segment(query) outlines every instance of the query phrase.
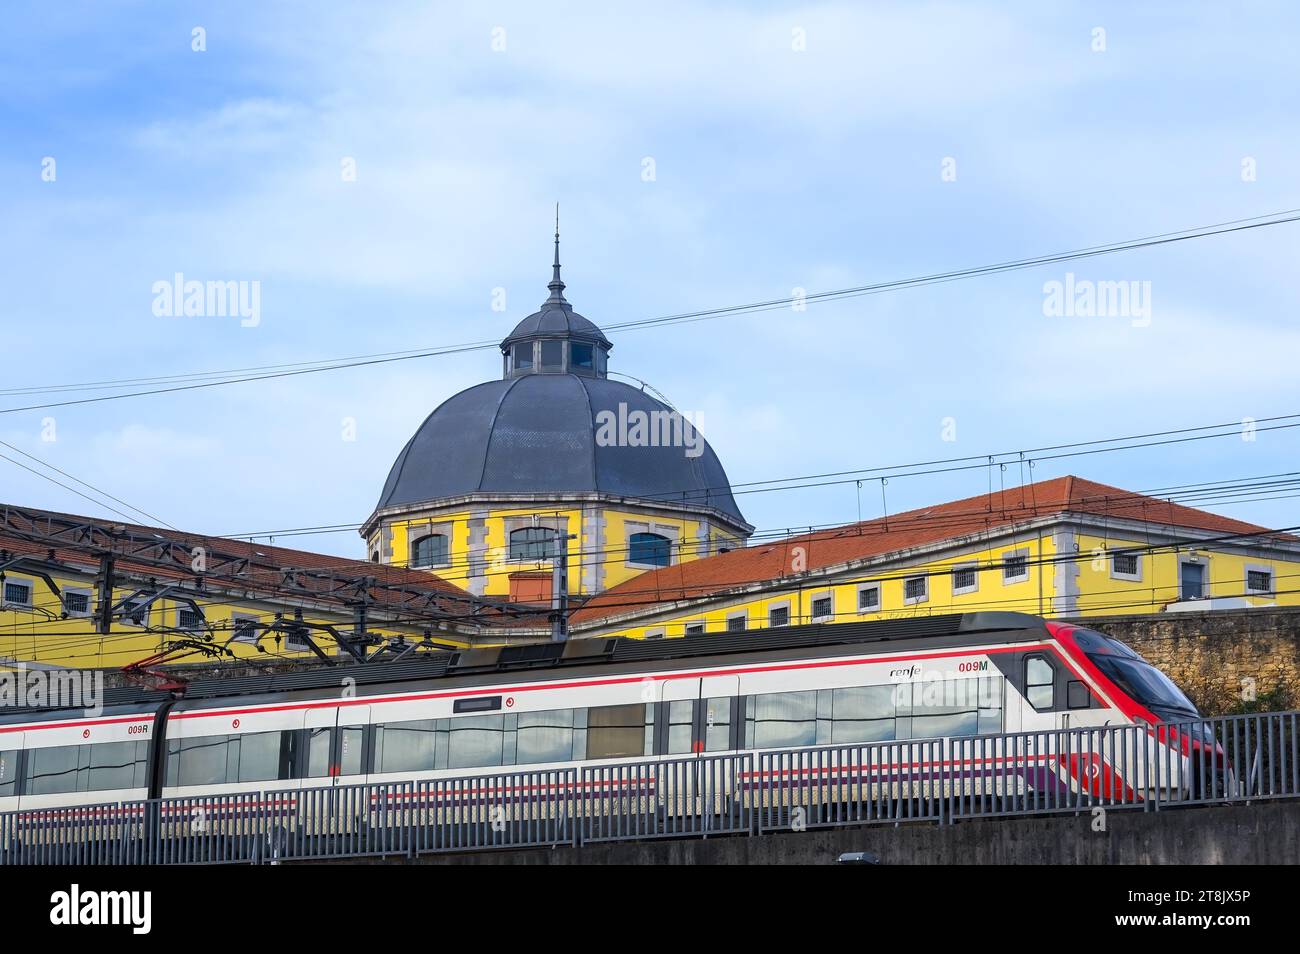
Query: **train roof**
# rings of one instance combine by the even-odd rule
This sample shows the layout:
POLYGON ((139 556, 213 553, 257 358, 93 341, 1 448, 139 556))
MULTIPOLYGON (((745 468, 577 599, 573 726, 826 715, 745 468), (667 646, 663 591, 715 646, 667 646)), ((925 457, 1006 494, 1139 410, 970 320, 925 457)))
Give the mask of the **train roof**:
MULTIPOLYGON (((180 699, 200 700, 337 687, 341 677, 352 678, 357 686, 408 682, 487 673, 550 670, 573 666, 662 661, 695 657, 918 639, 1013 630, 1042 630, 1045 622, 1037 616, 1008 612, 975 612, 861 622, 799 625, 770 630, 709 634, 666 639, 584 638, 563 642, 452 651, 393 661, 317 667, 309 670, 234 678, 201 680, 189 683, 180 699)), ((177 697, 166 691, 132 687, 104 689, 102 703, 105 708, 148 706, 177 697)), ((0 723, 11 721, 10 716, 76 711, 51 707, 16 707, 0 710, 0 723)))

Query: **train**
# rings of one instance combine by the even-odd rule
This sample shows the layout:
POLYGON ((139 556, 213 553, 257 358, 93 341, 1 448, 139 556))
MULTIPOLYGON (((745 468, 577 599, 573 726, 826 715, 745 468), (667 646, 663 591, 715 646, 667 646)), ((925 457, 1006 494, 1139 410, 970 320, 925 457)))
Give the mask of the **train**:
POLYGON ((1143 726, 1151 745, 1169 747, 1178 758, 1212 741, 1172 728, 1199 719, 1198 709, 1170 678, 1120 641, 1093 629, 1015 613, 972 613, 800 626, 665 639, 589 638, 546 644, 455 651, 406 660, 193 683, 182 696, 137 689, 109 690, 101 713, 43 709, 0 713, 0 812, 28 813, 75 806, 445 779, 509 772, 700 759, 726 755, 933 740, 981 739, 1094 727, 1143 726))

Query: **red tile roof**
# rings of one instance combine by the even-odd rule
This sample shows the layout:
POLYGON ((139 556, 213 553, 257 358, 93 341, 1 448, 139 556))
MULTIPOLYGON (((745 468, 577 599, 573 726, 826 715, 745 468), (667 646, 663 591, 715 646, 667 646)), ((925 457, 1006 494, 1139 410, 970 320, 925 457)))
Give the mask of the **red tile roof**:
POLYGON ((1267 532, 1266 528, 1072 476, 1064 477, 785 539, 643 573, 591 599, 571 617, 575 624, 792 576, 794 548, 802 546, 804 567, 809 571, 889 554, 1060 513, 1077 513, 1227 534, 1267 532))
MULTIPOLYGON (((467 615, 472 605, 495 604, 502 601, 477 597, 431 573, 265 544, 95 518, 0 504, 0 551, 75 566, 92 573, 98 571, 98 557, 91 546, 81 544, 65 531, 49 543, 32 537, 54 538, 66 521, 91 524, 112 535, 130 534, 163 544, 176 543, 180 552, 156 551, 149 556, 162 559, 132 560, 124 548, 114 547, 117 571, 168 580, 187 580, 195 577, 189 565, 191 549, 202 546, 208 553, 208 570, 202 576, 211 587, 243 589, 267 600, 283 599, 346 603, 357 596, 358 589, 340 587, 326 578, 331 574, 341 579, 372 578, 379 586, 369 591, 375 610, 397 610, 402 606, 426 605, 426 596, 434 598, 434 605, 414 615, 445 613, 454 617, 467 615), (285 570, 307 571, 296 576, 297 586, 285 580, 285 570), (216 554, 250 561, 246 566, 216 558, 216 554), (308 576, 310 570, 325 576, 308 576)), ((513 612, 505 615, 494 606, 474 622, 480 625, 523 625, 530 621, 513 612)), ((536 625, 546 625, 544 614, 532 621, 536 625)))

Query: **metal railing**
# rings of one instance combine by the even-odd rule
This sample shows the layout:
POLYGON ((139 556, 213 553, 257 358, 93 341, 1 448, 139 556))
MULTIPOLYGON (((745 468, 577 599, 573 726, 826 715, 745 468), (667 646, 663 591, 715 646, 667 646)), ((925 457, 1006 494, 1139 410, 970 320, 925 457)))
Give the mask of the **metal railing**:
POLYGON ((36 808, 0 814, 0 864, 145 864, 256 863, 565 846, 634 840, 768 834, 776 831, 928 821, 945 825, 971 818, 1109 810, 1161 811, 1174 807, 1300 797, 1300 711, 1192 720, 1155 726, 1126 725, 938 739, 830 745, 735 754, 640 759, 559 769, 520 770, 431 780, 173 798, 61 808, 36 808))

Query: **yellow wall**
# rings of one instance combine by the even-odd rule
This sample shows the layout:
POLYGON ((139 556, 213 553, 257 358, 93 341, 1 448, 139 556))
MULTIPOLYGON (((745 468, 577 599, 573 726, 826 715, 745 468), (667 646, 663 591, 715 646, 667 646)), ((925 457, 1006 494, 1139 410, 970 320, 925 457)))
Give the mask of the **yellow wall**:
MULTIPOLYGON (((546 521, 565 520, 568 533, 575 536, 568 544, 570 591, 579 595, 592 595, 584 570, 591 563, 603 566, 603 588, 615 586, 645 572, 645 567, 628 566, 629 524, 655 523, 658 527, 673 528, 678 544, 673 551, 673 565, 704 556, 698 537, 706 520, 624 508, 594 507, 586 511, 589 520, 584 524, 583 509, 576 507, 561 510, 529 508, 491 509, 483 516, 487 559, 483 595, 506 598, 510 592, 511 573, 549 570, 550 562, 518 562, 509 560, 508 524, 513 519, 537 516, 546 521), (600 529, 603 521, 603 540, 595 533, 586 533, 589 528, 600 529)), ((427 570, 463 589, 470 589, 470 510, 460 510, 416 519, 396 519, 385 525, 391 532, 391 556, 384 554, 383 561, 393 566, 409 567, 410 543, 431 525, 450 528, 449 565, 432 567, 427 570)), ((710 531, 712 553, 720 546, 738 547, 744 544, 739 536, 714 526, 710 531)), ((369 540, 370 553, 380 549, 381 534, 377 531, 369 540)))
MULTIPOLYGON (((0 669, 6 660, 30 661, 83 668, 118 668, 159 652, 166 642, 183 637, 174 632, 153 632, 114 620, 110 634, 96 633, 92 618, 81 617, 57 618, 61 608, 43 580, 12 568, 4 574, 9 582, 25 581, 32 585, 34 610, 0 604, 0 669)), ((199 600, 208 623, 216 628, 212 643, 225 646, 231 635, 230 621, 237 614, 254 616, 264 623, 272 623, 277 610, 292 620, 295 606, 248 600, 233 601, 217 594, 209 600, 199 600)), ((227 646, 236 658, 258 658, 263 659, 312 657, 310 650, 289 649, 283 637, 277 646, 274 635, 263 634, 261 644, 268 652, 260 654, 253 643, 231 640, 227 646)), ((178 603, 164 598, 150 605, 149 624, 155 627, 176 627, 178 603)), ((314 614, 304 610, 305 621, 334 625, 341 633, 352 629, 351 616, 314 614)), ((70 576, 52 576, 61 589, 90 590, 92 613, 94 606, 94 581, 70 576)), ((384 636, 404 635, 418 640, 423 630, 418 627, 403 630, 374 622, 370 630, 384 636)), ((334 653, 334 644, 326 633, 315 633, 315 640, 328 655, 334 653)), ((207 657, 196 655, 180 661, 195 664, 227 659, 231 656, 207 657)), ((131 596, 136 588, 119 588, 114 595, 114 601, 131 596)))
POLYGON ((766 628, 771 609, 789 603, 791 624, 813 622, 812 602, 829 592, 833 596, 834 623, 975 610, 1002 610, 1037 614, 1050 613, 1053 567, 1035 565, 1055 554, 1051 536, 1040 539, 1036 537, 899 568, 846 575, 843 582, 805 581, 800 590, 756 595, 669 616, 652 622, 638 622, 633 626, 609 627, 609 632, 636 637, 660 634, 666 637, 683 636, 687 623, 706 622, 706 633, 725 632, 728 618, 744 611, 749 629, 766 628), (954 593, 952 568, 976 561, 984 567, 979 572, 976 592, 954 593), (1028 555, 1027 579, 1003 583, 1002 559, 1017 551, 1028 555), (862 584, 875 581, 881 586, 880 608, 869 612, 858 611, 858 592, 862 584), (927 575, 928 599, 910 604, 905 599, 905 577, 927 575))
MULTIPOLYGON (((1098 537, 1081 534, 1078 539, 1080 548, 1078 608, 1081 614, 1110 615, 1159 611, 1180 597, 1179 562, 1190 553, 1186 548, 1178 553, 1167 550, 1138 553, 1141 581, 1115 578, 1112 573, 1112 555, 1125 547, 1143 548, 1145 541, 1098 537)), ((1300 582, 1300 562, 1249 557, 1233 553, 1200 548, 1195 551, 1208 565, 1207 596, 1211 598, 1242 598, 1254 606, 1281 605, 1300 605, 1300 591, 1300 582), (1247 595, 1246 576, 1248 568, 1269 568, 1273 575, 1274 595, 1247 595)))
MULTIPOLYGON (((1073 611, 1068 608, 1065 592, 1057 593, 1057 565, 1072 554, 1058 554, 1049 529, 1043 535, 908 566, 840 575, 845 582, 807 580, 785 584, 785 592, 772 592, 722 601, 702 601, 697 609, 621 625, 616 622, 580 634, 683 637, 688 623, 705 622, 707 633, 725 632, 728 618, 740 612, 746 613, 748 630, 767 627, 771 608, 789 603, 791 624, 812 622, 811 601, 827 592, 833 593, 834 623, 975 610, 1021 612, 1044 616, 1079 615, 1109 615, 1158 612, 1178 597, 1178 554, 1166 549, 1140 553, 1143 581, 1135 582, 1111 578, 1109 552, 1127 546, 1146 547, 1143 541, 1125 541, 1078 534, 1077 584, 1078 592, 1073 611), (1013 551, 1028 551, 1028 579, 1004 583, 1001 562, 1013 551), (978 561, 978 590, 954 594, 953 567, 978 561), (878 579, 882 588, 879 610, 859 613, 856 595, 862 583, 878 579), (909 605, 904 598, 904 576, 928 574, 929 599, 909 605)), ((1276 594, 1247 597, 1250 605, 1300 605, 1300 561, 1259 559, 1201 548, 1198 553, 1209 562, 1207 597, 1244 597, 1247 566, 1271 569, 1276 594)))

